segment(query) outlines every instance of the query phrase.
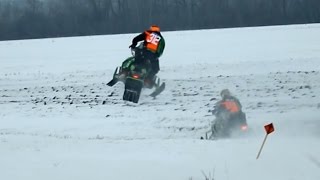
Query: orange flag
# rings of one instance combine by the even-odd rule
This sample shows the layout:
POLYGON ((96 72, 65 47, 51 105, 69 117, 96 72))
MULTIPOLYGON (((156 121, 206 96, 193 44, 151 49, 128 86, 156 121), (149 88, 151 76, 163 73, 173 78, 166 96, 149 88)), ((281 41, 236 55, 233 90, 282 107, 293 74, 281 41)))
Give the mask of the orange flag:
POLYGON ((272 123, 269 124, 264 126, 266 133, 269 134, 273 132, 274 132, 275 128, 274 130, 274 127, 272 123))
POLYGON ((266 133, 265 137, 262 144, 257 156, 256 159, 258 159, 260 155, 265 143, 267 138, 270 133, 274 132, 275 128, 274 130, 274 127, 272 123, 269 124, 264 126, 266 133))

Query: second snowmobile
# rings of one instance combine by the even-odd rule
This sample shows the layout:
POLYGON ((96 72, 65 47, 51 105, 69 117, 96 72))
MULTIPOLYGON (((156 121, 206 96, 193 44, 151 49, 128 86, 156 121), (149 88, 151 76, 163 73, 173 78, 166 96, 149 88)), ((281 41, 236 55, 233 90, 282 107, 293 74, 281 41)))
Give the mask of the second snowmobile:
POLYGON ((215 116, 216 117, 211 126, 210 130, 206 132, 205 138, 213 140, 218 139, 226 138, 243 136, 244 135, 249 131, 245 113, 241 111, 237 112, 238 113, 233 113, 227 110, 227 109, 220 108, 212 111, 212 112, 215 116))

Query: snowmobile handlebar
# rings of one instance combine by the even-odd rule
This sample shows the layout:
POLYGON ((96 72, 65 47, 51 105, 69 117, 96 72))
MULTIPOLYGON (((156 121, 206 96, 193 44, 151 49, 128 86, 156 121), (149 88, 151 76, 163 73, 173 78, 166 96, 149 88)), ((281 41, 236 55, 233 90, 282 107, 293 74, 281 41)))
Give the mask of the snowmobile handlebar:
POLYGON ((132 56, 135 56, 135 48, 130 48, 132 56))

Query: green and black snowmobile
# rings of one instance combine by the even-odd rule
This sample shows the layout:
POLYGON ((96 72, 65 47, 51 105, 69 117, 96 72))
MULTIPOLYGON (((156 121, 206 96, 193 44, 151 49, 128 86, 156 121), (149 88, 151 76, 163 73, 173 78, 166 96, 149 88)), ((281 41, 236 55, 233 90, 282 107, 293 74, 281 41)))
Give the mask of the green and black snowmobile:
POLYGON ((150 60, 146 59, 137 61, 138 56, 137 53, 141 53, 141 48, 137 47, 131 50, 132 56, 128 58, 123 62, 121 67, 117 67, 114 73, 113 78, 110 82, 107 83, 108 86, 113 86, 119 81, 125 83, 125 89, 123 95, 123 100, 138 103, 142 89, 144 88, 155 89, 150 95, 151 97, 155 97, 161 93, 165 88, 165 83, 160 84, 160 80, 157 76, 153 76, 151 80, 149 77, 151 66, 150 60))

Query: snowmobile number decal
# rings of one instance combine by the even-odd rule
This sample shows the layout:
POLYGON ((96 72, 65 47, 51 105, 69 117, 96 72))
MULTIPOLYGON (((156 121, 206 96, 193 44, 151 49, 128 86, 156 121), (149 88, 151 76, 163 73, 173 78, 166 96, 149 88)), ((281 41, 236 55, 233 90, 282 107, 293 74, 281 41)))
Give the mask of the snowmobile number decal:
POLYGON ((159 45, 158 44, 161 39, 162 38, 158 35, 154 33, 152 33, 148 36, 147 41, 147 42, 155 45, 159 45))

